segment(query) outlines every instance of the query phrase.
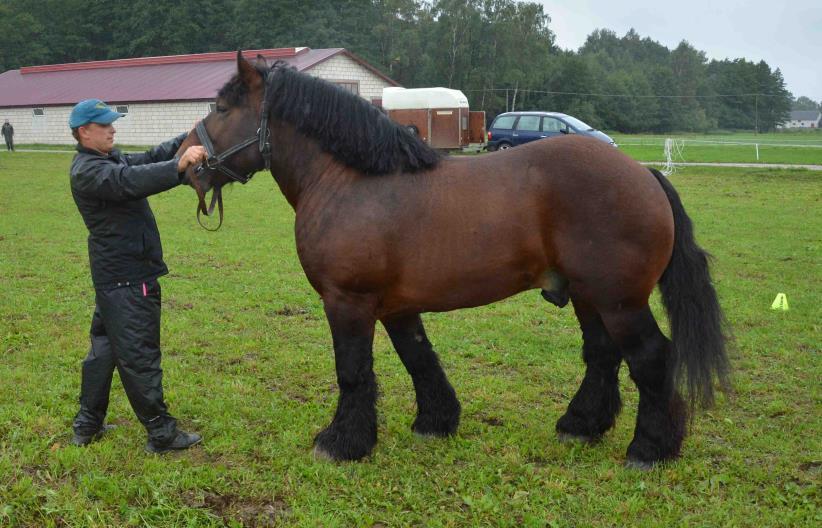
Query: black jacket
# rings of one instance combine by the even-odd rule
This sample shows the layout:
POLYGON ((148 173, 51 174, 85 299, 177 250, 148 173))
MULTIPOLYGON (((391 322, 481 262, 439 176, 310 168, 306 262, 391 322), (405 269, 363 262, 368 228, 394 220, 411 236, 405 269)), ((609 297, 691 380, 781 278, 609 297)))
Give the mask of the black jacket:
POLYGON ((124 154, 115 149, 107 156, 79 145, 70 170, 71 191, 78 208, 89 231, 88 247, 92 278, 95 288, 111 289, 154 279, 169 272, 163 260, 160 237, 154 216, 145 197, 173 188, 180 183, 175 154, 187 134, 183 134, 141 154, 124 154))
POLYGON ((13 126, 9 123, 4 123, 0 129, 1 134, 5 137, 7 138, 11 138, 14 134, 14 130, 13 126))

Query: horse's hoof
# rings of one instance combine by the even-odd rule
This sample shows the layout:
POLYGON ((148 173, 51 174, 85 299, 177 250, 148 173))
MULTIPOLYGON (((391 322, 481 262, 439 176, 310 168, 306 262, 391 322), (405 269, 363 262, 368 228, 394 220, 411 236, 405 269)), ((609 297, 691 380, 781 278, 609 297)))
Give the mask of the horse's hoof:
POLYGON ((329 427, 322 431, 315 437, 314 444, 314 455, 316 459, 339 461, 357 461, 369 456, 376 442, 376 434, 373 434, 371 438, 356 437, 349 435, 344 435, 332 427, 329 427))
POLYGON ((445 432, 431 431, 417 430, 416 428, 412 428, 415 437, 425 440, 441 439, 446 438, 456 433, 453 432, 445 432))
POLYGON ((634 469, 647 472, 652 470, 655 465, 654 463, 632 458, 628 458, 624 464, 626 468, 630 469, 634 469))
POLYGON ((315 445, 312 452, 315 460, 320 461, 324 461, 335 462, 339 460, 334 457, 328 452, 320 447, 315 445))
POLYGON ((425 427, 414 426, 412 426, 412 430, 417 437, 424 438, 446 438, 455 434, 456 430, 456 427, 447 427, 438 429, 425 427))
POLYGON ((596 439, 592 437, 585 435, 578 435, 562 432, 558 432, 558 438, 561 443, 577 443, 590 444, 594 443, 596 439))
POLYGON ((459 412, 442 419, 435 419, 430 416, 422 415, 417 418, 412 426, 412 430, 417 436, 427 438, 445 438, 455 434, 459 424, 459 412))

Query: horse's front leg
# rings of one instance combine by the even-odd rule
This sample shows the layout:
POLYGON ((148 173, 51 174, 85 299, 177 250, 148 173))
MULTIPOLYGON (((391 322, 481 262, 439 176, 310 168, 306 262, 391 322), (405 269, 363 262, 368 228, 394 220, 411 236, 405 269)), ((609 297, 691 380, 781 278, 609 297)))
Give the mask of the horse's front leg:
POLYGON ((449 382, 427 337, 420 316, 415 315, 387 319, 382 321, 401 360, 412 378, 416 394, 418 414, 412 426, 416 433, 426 436, 447 436, 455 433, 459 423, 461 407, 454 390, 449 382))
POLYGON ((314 451, 316 456, 336 460, 357 460, 369 455, 377 440, 376 400, 377 396, 377 387, 373 370, 373 359, 372 350, 375 322, 372 303, 366 298, 340 295, 329 296, 324 301, 325 310, 332 334, 339 394, 337 410, 331 424, 314 438, 314 451))

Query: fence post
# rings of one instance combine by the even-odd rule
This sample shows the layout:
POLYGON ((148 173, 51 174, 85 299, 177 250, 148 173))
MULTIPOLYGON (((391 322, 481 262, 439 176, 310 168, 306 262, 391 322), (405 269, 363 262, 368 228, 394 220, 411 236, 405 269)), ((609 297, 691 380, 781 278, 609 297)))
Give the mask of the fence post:
POLYGON ((756 152, 756 160, 759 161, 760 159, 759 155, 759 151, 758 144, 755 144, 756 152))

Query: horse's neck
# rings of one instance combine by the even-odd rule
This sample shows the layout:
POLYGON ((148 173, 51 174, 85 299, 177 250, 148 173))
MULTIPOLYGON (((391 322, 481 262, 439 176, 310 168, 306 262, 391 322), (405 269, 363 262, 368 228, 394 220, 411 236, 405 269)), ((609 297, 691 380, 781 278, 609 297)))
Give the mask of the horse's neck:
POLYGON ((318 189, 321 180, 342 169, 342 165, 338 162, 328 153, 323 151, 315 140, 298 133, 292 127, 281 127, 277 130, 272 130, 272 138, 276 137, 277 141, 272 150, 271 165, 271 171, 274 178, 288 202, 296 210, 298 203, 305 198, 308 193, 318 189))

